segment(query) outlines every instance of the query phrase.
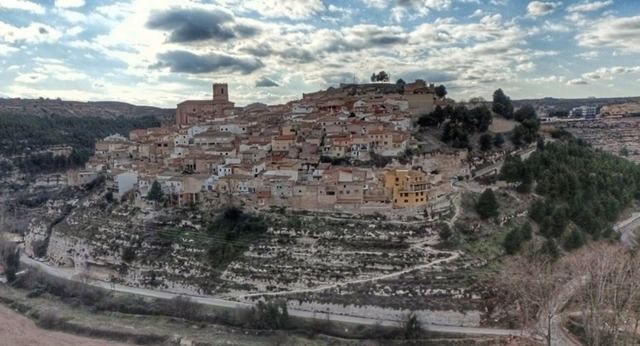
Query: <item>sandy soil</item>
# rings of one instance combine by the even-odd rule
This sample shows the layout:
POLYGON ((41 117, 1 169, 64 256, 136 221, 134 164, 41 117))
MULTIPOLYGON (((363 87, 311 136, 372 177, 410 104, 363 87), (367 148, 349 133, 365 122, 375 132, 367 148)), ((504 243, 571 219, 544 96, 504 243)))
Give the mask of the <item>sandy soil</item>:
POLYGON ((82 337, 64 333, 45 330, 37 327, 33 321, 11 310, 4 306, 0 305, 0 346, 30 346, 34 345, 41 346, 66 346, 70 345, 79 346, 97 346, 118 345, 112 342, 82 337))

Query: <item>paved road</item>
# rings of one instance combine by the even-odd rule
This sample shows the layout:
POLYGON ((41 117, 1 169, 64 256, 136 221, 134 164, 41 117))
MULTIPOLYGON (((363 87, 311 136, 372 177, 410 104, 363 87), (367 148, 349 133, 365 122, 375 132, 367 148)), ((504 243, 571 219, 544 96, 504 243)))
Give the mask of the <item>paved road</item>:
MULTIPOLYGON (((320 312, 312 312, 289 308, 289 315, 302 318, 315 319, 323 321, 329 320, 331 321, 365 325, 398 326, 401 321, 393 320, 382 320, 358 316, 352 316, 320 312)), ((423 324, 424 329, 432 332, 474 335, 497 336, 529 336, 520 330, 485 328, 451 326, 427 324, 423 324)), ((179 294, 163 291, 132 287, 101 281, 93 281, 86 282, 86 284, 118 292, 133 294, 148 297, 167 299, 171 299, 180 296, 179 294)), ((53 276, 75 281, 79 281, 76 273, 73 269, 56 267, 50 266, 46 264, 35 260, 25 255, 21 255, 21 262, 28 266, 38 268, 47 274, 53 276)), ((191 300, 201 304, 233 309, 249 308, 254 304, 233 301, 207 296, 200 296, 188 295, 191 300)))
MULTIPOLYGON (((552 345, 556 346, 573 345, 580 345, 576 341, 569 337, 562 326, 562 316, 561 312, 575 292, 585 283, 587 277, 582 277, 573 279, 564 286, 553 302, 551 303, 555 312, 552 321, 551 325, 552 345)), ((627 247, 634 247, 638 245, 634 232, 640 227, 640 212, 633 213, 631 217, 618 223, 614 226, 614 230, 620 233, 620 240, 623 245, 627 247)), ((545 316, 540 316, 537 326, 538 331, 545 335, 547 328, 545 316)))
POLYGON ((638 243, 634 232, 640 228, 640 212, 638 213, 633 213, 631 217, 617 224, 614 228, 614 230, 620 233, 620 242, 627 247, 634 247, 638 245, 638 243))

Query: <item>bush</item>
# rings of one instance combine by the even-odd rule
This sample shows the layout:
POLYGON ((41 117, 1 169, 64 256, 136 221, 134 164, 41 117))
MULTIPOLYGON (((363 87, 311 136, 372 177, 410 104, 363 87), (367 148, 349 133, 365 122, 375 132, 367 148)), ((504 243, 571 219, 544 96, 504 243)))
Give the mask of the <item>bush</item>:
POLYGON ((207 252, 208 257, 214 266, 221 267, 229 263, 243 253, 247 248, 267 231, 267 226, 262 217, 245 213, 240 209, 236 207, 229 207, 206 228, 209 235, 209 242, 207 252))
POLYGON ((242 318, 246 319, 245 325, 246 324, 253 328, 268 329, 285 329, 289 327, 289 320, 288 309, 285 300, 275 300, 273 301, 259 301, 257 305, 251 309, 249 314, 245 314, 242 318))
POLYGON ((17 272, 19 267, 19 263, 20 253, 18 248, 16 244, 4 239, 0 239, 0 258, 2 266, 4 269, 5 275, 9 284, 15 281, 17 272))
POLYGON ((579 248, 583 246, 585 242, 584 236, 583 233, 576 229, 574 229, 574 230, 570 232, 566 238, 565 238, 563 246, 566 250, 571 251, 579 248))
POLYGON ((493 139, 491 135, 486 133, 482 135, 481 135, 479 139, 480 150, 483 151, 487 151, 491 149, 493 139))
POLYGON ((415 313, 411 312, 406 318, 402 325, 403 335, 404 339, 408 340, 412 340, 420 338, 422 334, 422 329, 415 313))
POLYGON ((540 250, 541 253, 546 255, 553 259, 557 259, 560 255, 560 251, 557 244, 555 240, 551 238, 550 238, 545 241, 540 250))
POLYGON ((524 241, 523 234, 519 228, 513 228, 506 236, 504 240, 503 244, 506 254, 513 255, 519 252, 521 248, 524 241))
POLYGON ((49 310, 44 312, 38 317, 37 324, 40 327, 46 329, 56 329, 66 322, 54 311, 49 310))
POLYGON ((438 225, 439 229, 438 233, 440 238, 444 241, 446 241, 450 239, 453 234, 449 225, 445 223, 441 223, 438 225))
POLYGON ((135 249, 131 247, 125 247, 122 252, 121 258, 123 262, 129 263, 135 260, 135 249))
POLYGON ((486 189, 480 196, 479 200, 476 204, 475 209, 481 218, 481 219, 485 220, 490 218, 499 216, 499 205, 494 193, 491 189, 486 189))
POLYGON ((195 320, 202 320, 203 312, 202 306, 194 302, 188 297, 183 296, 179 296, 172 299, 166 299, 161 301, 159 309, 160 312, 165 315, 179 317, 184 319, 195 320))
POLYGON ((527 241, 532 239, 532 233, 533 233, 531 224, 528 222, 521 226, 521 231, 523 239, 527 241))

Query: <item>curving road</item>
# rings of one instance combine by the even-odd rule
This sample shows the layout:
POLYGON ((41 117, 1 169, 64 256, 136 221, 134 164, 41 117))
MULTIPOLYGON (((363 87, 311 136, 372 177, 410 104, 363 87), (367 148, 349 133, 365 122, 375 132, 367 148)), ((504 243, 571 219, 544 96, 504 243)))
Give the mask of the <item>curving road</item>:
MULTIPOLYGON (((551 323, 551 341, 553 346, 577 345, 581 345, 568 335, 562 326, 562 316, 561 312, 575 292, 583 285, 585 284, 586 278, 582 277, 573 279, 566 284, 556 296, 555 300, 551 302, 554 312, 551 323)), ((628 219, 621 221, 614 226, 614 230, 620 234, 620 240, 623 245, 630 248, 638 245, 635 235, 635 231, 640 227, 640 211, 631 215, 628 219)), ((541 315, 536 326, 539 333, 546 335, 547 326, 546 321, 546 316, 541 315)))
MULTIPOLYGON (((402 321, 394 320, 383 320, 358 316, 353 316, 321 312, 312 312, 291 308, 288 310, 289 315, 301 318, 314 319, 325 321, 330 321, 364 325, 399 326, 402 321)), ((467 327, 452 326, 429 324, 423 324, 422 327, 426 330, 432 332, 462 334, 484 336, 520 336, 529 337, 530 335, 521 330, 467 327)), ((162 291, 132 287, 101 281, 95 281, 84 282, 89 285, 119 292, 155 298, 166 299, 170 299, 185 295, 162 291)), ((79 281, 77 274, 73 269, 56 267, 50 266, 46 264, 35 260, 23 254, 20 259, 22 263, 28 266, 37 268, 49 275, 75 281, 79 281)), ((233 301, 207 296, 188 295, 192 301, 202 304, 232 309, 237 309, 250 308, 254 304, 233 301)))
POLYGON ((640 229, 640 212, 638 213, 633 213, 631 217, 617 224, 614 228, 616 232, 620 233, 620 240, 624 246, 629 247, 634 247, 638 245, 635 234, 636 230, 640 229))

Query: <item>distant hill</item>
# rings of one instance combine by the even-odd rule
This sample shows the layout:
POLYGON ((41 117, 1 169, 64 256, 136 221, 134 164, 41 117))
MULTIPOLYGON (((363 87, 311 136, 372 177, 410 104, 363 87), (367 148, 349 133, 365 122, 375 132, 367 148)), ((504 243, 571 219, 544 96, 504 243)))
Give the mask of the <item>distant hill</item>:
POLYGON ((520 107, 526 104, 530 104, 536 107, 544 106, 567 110, 584 105, 603 106, 613 104, 619 104, 629 102, 640 102, 640 97, 626 97, 604 98, 587 98, 567 99, 546 97, 548 98, 536 99, 531 99, 513 100, 513 103, 516 108, 520 107))
POLYGON ((140 106, 132 105, 127 103, 107 101, 101 102, 90 102, 68 101, 57 99, 30 99, 8 98, 0 98, 0 114, 40 116, 86 117, 95 117, 111 119, 119 117, 132 118, 152 116, 165 121, 171 119, 175 114, 175 109, 169 109, 146 106, 140 106))

